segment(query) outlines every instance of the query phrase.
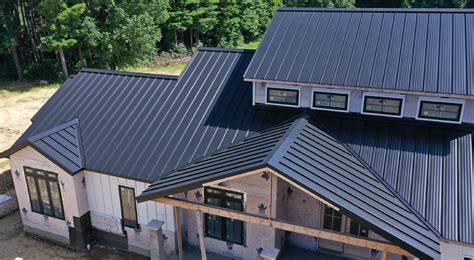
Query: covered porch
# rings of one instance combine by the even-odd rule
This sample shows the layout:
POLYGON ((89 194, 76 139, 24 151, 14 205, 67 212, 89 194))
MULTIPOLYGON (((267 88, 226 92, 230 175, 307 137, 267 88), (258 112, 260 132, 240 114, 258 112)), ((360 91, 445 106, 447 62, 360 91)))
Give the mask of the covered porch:
POLYGON ((310 251, 318 252, 323 248, 341 253, 350 257, 353 253, 362 258, 373 258, 372 252, 378 252, 375 258, 384 259, 393 255, 399 258, 416 257, 426 259, 439 259, 439 238, 371 169, 357 158, 349 149, 330 135, 316 122, 310 121, 303 115, 287 122, 230 146, 175 171, 156 181, 139 197, 138 201, 152 200, 175 207, 179 251, 181 256, 183 241, 189 244, 193 243, 201 248, 202 258, 206 260, 206 252, 215 252, 234 258, 249 258, 253 256, 269 259, 277 258, 286 246, 297 245, 310 251))

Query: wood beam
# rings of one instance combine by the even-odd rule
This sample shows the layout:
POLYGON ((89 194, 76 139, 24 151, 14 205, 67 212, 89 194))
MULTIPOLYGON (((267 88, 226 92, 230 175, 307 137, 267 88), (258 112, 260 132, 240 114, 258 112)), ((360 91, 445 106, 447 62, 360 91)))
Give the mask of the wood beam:
POLYGON ((184 260, 183 245, 182 233, 182 229, 180 213, 180 207, 174 207, 175 214, 175 218, 177 229, 178 250, 179 260, 184 260))
POLYGON ((207 256, 206 252, 204 236, 203 218, 203 214, 200 212, 202 211, 196 211, 195 214, 196 214, 197 226, 198 230, 199 240, 201 255, 201 259, 203 260, 207 260, 207 256))
POLYGON ((392 244, 372 239, 363 238, 351 235, 303 226, 282 220, 273 219, 253 214, 212 206, 175 198, 164 197, 153 200, 159 203, 170 205, 177 207, 201 212, 242 221, 249 223, 273 227, 274 228, 315 237, 341 242, 347 244, 389 252, 407 256, 415 256, 402 248, 392 244))

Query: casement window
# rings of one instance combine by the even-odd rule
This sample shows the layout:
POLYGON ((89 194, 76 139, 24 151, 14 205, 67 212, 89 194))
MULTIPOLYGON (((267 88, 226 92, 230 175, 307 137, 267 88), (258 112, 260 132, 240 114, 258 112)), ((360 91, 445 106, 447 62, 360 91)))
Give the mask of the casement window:
POLYGON ((135 192, 133 188, 131 188, 123 186, 119 186, 120 200, 121 205, 122 221, 123 226, 134 228, 139 228, 138 222, 137 219, 137 213, 135 196, 135 192))
MULTIPOLYGON (((209 214, 205 214, 205 222, 206 236, 234 243, 239 244, 243 244, 243 233, 244 225, 242 221, 232 219, 209 214)), ((206 187, 205 190, 205 204, 226 208, 238 211, 243 211, 243 194, 214 188, 206 187)))
POLYGON ((390 116, 394 116, 398 117, 402 115, 403 97, 390 97, 380 96, 364 95, 364 104, 362 113, 369 114, 374 114, 390 116))
POLYGON ((296 87, 280 87, 268 86, 266 89, 266 103, 269 104, 276 104, 286 106, 299 107, 300 91, 300 89, 296 87))
POLYGON ((321 110, 346 111, 347 113, 348 109, 349 92, 343 91, 316 90, 313 90, 313 100, 312 104, 313 108, 321 110))
POLYGON ((367 227, 363 225, 356 221, 352 220, 351 219, 350 226, 350 234, 363 237, 368 237, 369 231, 367 227))
POLYGON ((65 219, 63 206, 57 173, 50 172, 32 168, 24 167, 24 169, 32 211, 38 213, 60 219, 65 219))
POLYGON ((342 220, 343 216, 341 212, 337 211, 330 207, 326 205, 324 205, 323 224, 323 228, 326 229, 340 232, 342 227, 342 220))
POLYGON ((455 103, 445 102, 426 100, 420 100, 418 116, 419 119, 430 119, 434 121, 444 121, 459 122, 461 117, 462 103, 455 103))

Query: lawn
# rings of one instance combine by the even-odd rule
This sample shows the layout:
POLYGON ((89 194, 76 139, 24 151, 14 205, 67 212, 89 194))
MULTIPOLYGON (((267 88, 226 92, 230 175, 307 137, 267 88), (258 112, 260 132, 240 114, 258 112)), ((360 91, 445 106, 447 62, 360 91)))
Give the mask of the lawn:
MULTIPOLYGON (((30 120, 39 109, 55 92, 61 84, 57 83, 43 86, 38 86, 34 84, 22 82, 12 82, 0 81, 0 151, 7 150, 30 125, 30 120)), ((185 63, 167 66, 157 67, 146 67, 126 69, 127 71, 140 72, 179 75, 186 65, 185 63)), ((0 159, 0 174, 4 171, 9 169, 8 159, 0 159)))

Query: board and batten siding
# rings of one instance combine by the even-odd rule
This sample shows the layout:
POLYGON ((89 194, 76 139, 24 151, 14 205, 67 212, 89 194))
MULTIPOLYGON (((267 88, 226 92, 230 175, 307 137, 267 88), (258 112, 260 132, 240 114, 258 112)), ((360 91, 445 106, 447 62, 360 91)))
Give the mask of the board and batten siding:
MULTIPOLYGON (((89 171, 85 171, 84 175, 85 177, 88 197, 88 201, 91 213, 98 213, 102 215, 113 217, 120 220, 122 217, 119 193, 119 186, 126 186, 134 189, 136 197, 139 195, 151 184, 123 178, 89 171)), ((138 223, 143 226, 148 224, 153 219, 164 221, 163 230, 173 232, 175 231, 173 206, 165 205, 151 201, 141 203, 137 203, 137 211, 138 223)))

